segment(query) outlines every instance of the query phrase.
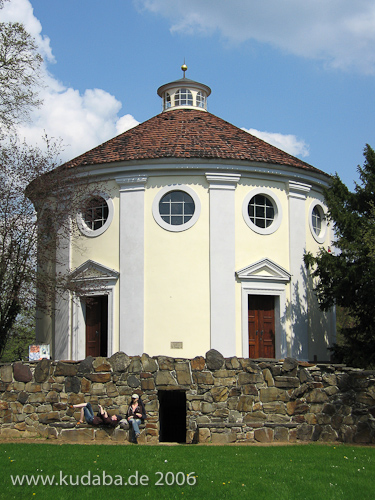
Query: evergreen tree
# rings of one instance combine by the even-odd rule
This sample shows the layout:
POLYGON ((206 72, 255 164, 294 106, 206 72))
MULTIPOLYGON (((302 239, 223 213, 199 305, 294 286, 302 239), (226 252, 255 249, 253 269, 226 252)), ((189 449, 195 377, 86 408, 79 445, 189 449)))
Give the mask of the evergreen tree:
POLYGON ((328 218, 334 227, 336 252, 331 253, 322 248, 315 257, 310 253, 305 254, 305 263, 314 278, 315 289, 321 310, 327 310, 335 305, 345 308, 352 320, 342 328, 341 335, 343 340, 341 345, 335 344, 332 349, 337 360, 354 366, 367 367, 375 366, 375 324, 374 320, 375 306, 375 151, 367 144, 364 150, 365 161, 363 167, 358 166, 360 183, 355 185, 355 192, 350 192, 337 174, 333 177, 330 187, 324 192, 328 209, 328 218))

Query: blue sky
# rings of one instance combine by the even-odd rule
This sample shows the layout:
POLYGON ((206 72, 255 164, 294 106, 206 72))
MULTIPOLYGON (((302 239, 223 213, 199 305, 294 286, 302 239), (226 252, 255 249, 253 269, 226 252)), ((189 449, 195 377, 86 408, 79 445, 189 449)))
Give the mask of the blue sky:
POLYGON ((209 111, 241 128, 249 131, 328 173, 337 172, 350 189, 357 178, 356 166, 363 163, 363 148, 367 142, 375 149, 375 3, 371 0, 265 0, 109 0, 11 0, 0 13, 1 20, 21 20, 38 42, 44 61, 43 106, 32 114, 31 122, 20 127, 20 134, 30 142, 39 142, 44 130, 49 136, 61 137, 66 146, 61 158, 66 161, 162 111, 161 101, 155 92, 160 85, 182 77, 180 67, 185 58, 188 69, 186 76, 210 86, 209 111))

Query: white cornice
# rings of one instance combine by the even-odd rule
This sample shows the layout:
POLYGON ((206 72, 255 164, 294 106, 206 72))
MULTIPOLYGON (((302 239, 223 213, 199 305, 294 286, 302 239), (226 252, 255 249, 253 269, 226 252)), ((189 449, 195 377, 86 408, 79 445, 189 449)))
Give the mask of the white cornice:
POLYGON ((120 191, 137 191, 145 189, 145 185, 147 181, 147 175, 124 175, 115 178, 115 181, 120 185, 120 191))
POLYGON ((209 183, 211 189, 217 189, 230 190, 234 190, 241 177, 240 174, 227 173, 222 173, 218 172, 212 173, 205 173, 206 178, 209 183))

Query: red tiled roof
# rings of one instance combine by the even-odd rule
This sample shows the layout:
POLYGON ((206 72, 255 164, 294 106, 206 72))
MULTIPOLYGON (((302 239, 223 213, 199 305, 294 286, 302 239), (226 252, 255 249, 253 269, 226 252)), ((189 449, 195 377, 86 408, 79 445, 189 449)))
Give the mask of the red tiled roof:
POLYGON ((227 122, 210 113, 191 109, 181 109, 161 113, 95 148, 66 163, 65 166, 69 168, 86 165, 95 165, 116 162, 167 158, 239 160, 291 166, 321 173, 323 172, 227 122))

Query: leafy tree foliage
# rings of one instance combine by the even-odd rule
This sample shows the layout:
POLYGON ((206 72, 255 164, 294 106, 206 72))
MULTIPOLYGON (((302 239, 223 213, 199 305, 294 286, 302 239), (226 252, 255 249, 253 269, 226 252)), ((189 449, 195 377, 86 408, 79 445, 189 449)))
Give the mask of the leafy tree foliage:
POLYGON ((374 320, 375 306, 375 207, 375 151, 367 144, 364 150, 365 161, 363 167, 358 167, 360 183, 356 184, 354 192, 349 191, 337 174, 333 177, 330 187, 324 192, 328 209, 328 217, 334 228, 336 252, 331 253, 322 248, 315 257, 311 253, 305 254, 305 263, 310 269, 315 282, 315 291, 322 310, 327 310, 335 305, 345 309, 352 320, 343 326, 341 331, 342 343, 333 345, 333 352, 338 361, 347 363, 354 366, 369 367, 375 365, 375 324, 374 320))

